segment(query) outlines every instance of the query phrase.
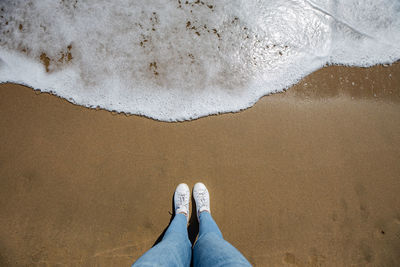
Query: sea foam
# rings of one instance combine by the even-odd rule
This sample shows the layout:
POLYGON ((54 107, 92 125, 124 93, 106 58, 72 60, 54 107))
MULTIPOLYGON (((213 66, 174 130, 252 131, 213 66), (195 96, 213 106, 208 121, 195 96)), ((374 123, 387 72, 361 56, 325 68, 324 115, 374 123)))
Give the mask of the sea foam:
POLYGON ((164 121, 188 120, 211 114, 236 111, 250 107, 262 96, 284 90, 306 75, 328 64, 338 64, 362 66, 394 62, 400 58, 400 1, 396 0, 289 0, 270 1, 240 0, 201 1, 169 0, 85 0, 43 0, 37 1, 15 0, 1 0, 0 5, 0 82, 14 82, 57 95, 79 105, 141 115, 164 121))

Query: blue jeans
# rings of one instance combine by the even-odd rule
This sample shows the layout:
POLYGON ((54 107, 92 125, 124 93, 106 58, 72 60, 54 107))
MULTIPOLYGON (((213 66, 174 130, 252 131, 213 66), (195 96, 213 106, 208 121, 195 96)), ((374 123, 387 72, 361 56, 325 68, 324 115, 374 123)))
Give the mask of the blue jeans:
MULTIPOLYGON (((199 237, 193 249, 193 264, 195 267, 199 266, 251 266, 250 264, 239 251, 222 238, 222 234, 209 212, 202 212, 200 215, 199 237)), ((187 220, 185 215, 181 214, 177 214, 168 228, 161 242, 149 250, 132 265, 133 267, 150 266, 182 266, 186 267, 190 266, 192 251, 191 243, 188 238, 187 227, 187 220)))

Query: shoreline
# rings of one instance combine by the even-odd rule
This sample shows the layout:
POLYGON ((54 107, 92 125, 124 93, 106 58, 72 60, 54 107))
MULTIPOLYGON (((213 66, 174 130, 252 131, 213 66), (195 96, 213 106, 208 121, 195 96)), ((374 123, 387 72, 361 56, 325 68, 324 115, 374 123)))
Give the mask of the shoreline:
POLYGON ((48 92, 41 92, 40 89, 35 89, 27 85, 9 82, 0 83, 0 86, 21 86, 33 90, 37 95, 46 94, 62 99, 71 104, 76 105, 91 110, 111 112, 114 115, 136 116, 160 122, 172 123, 193 121, 211 116, 216 116, 239 113, 250 109, 264 98, 282 94, 286 97, 296 97, 300 99, 319 99, 342 96, 349 96, 353 99, 369 99, 382 100, 392 102, 400 102, 400 79, 396 79, 395 76, 400 70, 400 60, 390 64, 381 64, 370 67, 353 67, 337 65, 328 65, 302 78, 299 82, 280 92, 272 93, 262 96, 252 106, 236 111, 230 111, 211 114, 188 120, 165 121, 143 115, 120 112, 113 110, 108 110, 104 108, 83 106, 58 95, 48 92), (373 86, 379 83, 378 88, 373 86))

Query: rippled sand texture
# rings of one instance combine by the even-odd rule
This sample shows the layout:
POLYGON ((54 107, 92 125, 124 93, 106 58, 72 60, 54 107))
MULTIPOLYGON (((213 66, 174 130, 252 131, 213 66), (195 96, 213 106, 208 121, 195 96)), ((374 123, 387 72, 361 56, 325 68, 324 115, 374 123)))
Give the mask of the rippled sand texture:
MULTIPOLYGON (((210 189, 212 212, 226 239, 239 248, 254 266, 400 266, 400 181, 400 63, 387 67, 359 68, 329 67, 312 74, 285 93, 264 97, 254 107, 239 113, 208 117, 186 123, 164 123, 134 116, 119 115, 80 107, 48 94, 35 94, 30 88, 14 85, 0 85, 0 266, 128 266, 153 245, 170 221, 172 192, 178 183, 185 181, 191 186, 201 179, 210 189)), ((193 213, 189 229, 192 240, 196 232, 195 217, 193 213)))
POLYGON ((7 0, 0 2, 0 81, 21 83, 45 92, 51 92, 78 104, 90 107, 99 107, 115 111, 143 115, 165 121, 185 120, 222 112, 237 111, 253 105, 261 96, 283 90, 308 74, 327 64, 341 64, 363 66, 392 62, 400 58, 400 2, 391 0, 345 1, 232 1, 128 1, 124 0, 108 1, 59 1, 47 0, 37 1, 7 0))

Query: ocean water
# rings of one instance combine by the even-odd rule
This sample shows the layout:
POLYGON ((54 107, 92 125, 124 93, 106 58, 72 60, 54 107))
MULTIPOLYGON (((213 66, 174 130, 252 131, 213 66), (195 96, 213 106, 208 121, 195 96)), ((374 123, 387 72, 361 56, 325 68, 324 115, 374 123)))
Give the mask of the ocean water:
POLYGON ((212 114, 242 110, 251 106, 262 96, 287 89, 306 75, 328 64, 367 66, 382 63, 390 63, 400 59, 400 0, 394 0, 239 0, 200 1, 168 0, 35 0, 0 0, 0 82, 13 82, 27 85, 44 92, 50 92, 79 105, 147 116, 158 120, 169 121, 189 120, 212 114))

